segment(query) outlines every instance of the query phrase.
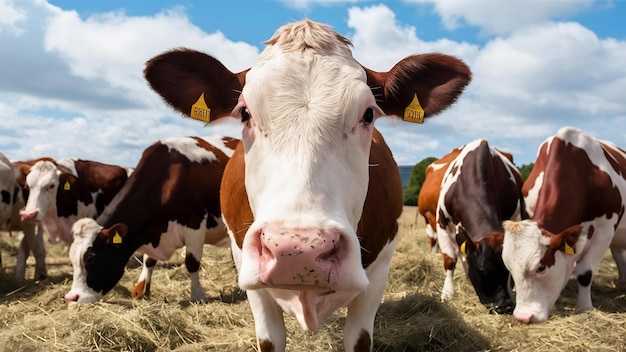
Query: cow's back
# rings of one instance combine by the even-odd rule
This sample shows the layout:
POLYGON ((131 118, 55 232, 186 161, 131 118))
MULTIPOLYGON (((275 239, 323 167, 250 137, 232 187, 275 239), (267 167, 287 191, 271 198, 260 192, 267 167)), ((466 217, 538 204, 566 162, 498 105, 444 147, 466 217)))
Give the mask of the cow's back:
POLYGON ((91 193, 101 191, 96 197, 95 203, 97 214, 101 214, 106 206, 122 188, 127 180, 128 174, 125 168, 115 165, 106 164, 98 162, 92 161, 76 160, 74 163, 78 176, 84 183, 91 193))
MULTIPOLYGON (((357 228, 357 234, 361 243, 362 264, 365 268, 372 263, 384 245, 395 237, 398 227, 397 221, 402 211, 402 184, 397 165, 388 146, 379 132, 375 129, 370 152, 370 164, 369 187, 363 208, 363 212, 357 228)), ((245 187, 245 172, 243 144, 240 143, 234 153, 226 167, 222 181, 221 195, 222 213, 229 230, 234 234, 237 245, 241 248, 244 237, 254 217, 250 208, 245 187)))

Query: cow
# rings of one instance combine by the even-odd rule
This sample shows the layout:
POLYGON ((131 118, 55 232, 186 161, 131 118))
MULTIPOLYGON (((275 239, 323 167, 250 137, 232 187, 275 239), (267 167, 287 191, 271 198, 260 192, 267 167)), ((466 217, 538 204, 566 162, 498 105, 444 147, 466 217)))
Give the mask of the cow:
POLYGON ((492 312, 500 314, 511 312, 514 304, 508 289, 509 274, 501 258, 503 235, 502 221, 510 219, 519 220, 526 217, 521 189, 523 182, 521 174, 512 162, 512 156, 501 152, 490 146, 487 140, 477 139, 452 152, 443 159, 456 155, 449 165, 443 177, 436 207, 436 227, 437 239, 441 250, 445 273, 444 283, 441 295, 442 300, 454 298, 454 270, 460 254, 467 274, 480 301, 484 305, 492 312))
POLYGON ((26 262, 29 255, 32 252, 35 258, 35 269, 34 280, 42 280, 47 278, 47 272, 45 264, 45 248, 43 242, 42 229, 33 222, 27 221, 20 221, 19 212, 25 205, 25 200, 28 196, 28 192, 25 186, 25 176, 20 169, 20 165, 31 164, 27 161, 9 161, 4 155, 0 154, 0 191, 2 199, 0 205, 0 229, 11 233, 15 231, 22 233, 16 256, 15 278, 20 281, 25 281, 26 262))
POLYGON ((71 291, 64 296, 67 302, 89 303, 100 299, 116 285, 123 275, 125 266, 135 251, 144 253, 143 270, 132 294, 134 299, 149 294, 152 271, 158 260, 168 260, 176 249, 186 246, 185 264, 191 277, 191 300, 195 302, 207 301, 200 283, 198 274, 204 243, 227 247, 230 241, 221 217, 219 191, 224 168, 239 141, 229 137, 184 137, 160 140, 145 150, 137 166, 127 182, 103 213, 95 220, 89 218, 78 220, 74 225, 72 231, 74 239, 69 252, 73 268, 73 281, 71 291))
POLYGON ((72 243, 71 225, 77 220, 84 217, 90 217, 94 218, 103 212, 105 207, 122 187, 127 179, 127 172, 123 167, 93 161, 76 159, 61 159, 41 158, 33 161, 32 166, 26 165, 21 165, 22 172, 27 175, 26 182, 29 192, 28 199, 24 208, 19 213, 22 221, 36 221, 48 235, 50 243, 58 243, 62 241, 68 244, 72 243))
POLYGON ((609 248, 618 268, 620 286, 626 284, 626 222, 623 217, 626 206, 626 152, 610 142, 599 140, 576 128, 564 127, 543 142, 539 148, 534 166, 523 186, 523 193, 530 218, 520 222, 509 221, 504 224, 505 232, 503 248, 503 259, 513 278, 516 289, 516 306, 513 314, 516 319, 524 323, 536 323, 546 321, 556 301, 573 273, 578 281, 578 293, 575 311, 581 312, 593 309, 591 297, 591 283, 604 255, 609 248))
POLYGON ((461 148, 456 148, 451 152, 428 165, 425 171, 424 181, 421 187, 418 197, 418 213, 425 219, 425 231, 429 241, 429 245, 432 253, 437 253, 438 249, 436 229, 436 209, 443 177, 450 163, 460 152, 461 148))
MULTIPOLYGON (((10 224, 14 200, 14 196, 17 190, 15 169, 10 161, 6 157, 4 154, 0 153, 0 229, 6 229, 10 224)), ((2 264, 1 255, 0 257, 0 265, 2 264)))
POLYGON ((441 54, 414 55, 401 60, 388 72, 377 72, 364 67, 352 57, 349 40, 326 25, 304 19, 279 28, 251 68, 237 73, 230 72, 220 61, 206 54, 183 48, 168 51, 148 61, 143 72, 149 84, 170 105, 183 115, 208 122, 231 116, 242 121, 242 140, 225 169, 221 192, 222 214, 228 229, 240 288, 246 291, 254 319, 258 351, 283 351, 287 347, 283 313, 296 317, 303 330, 314 331, 340 307, 348 307, 344 330, 345 351, 368 351, 372 349, 374 319, 382 298, 396 240, 397 220, 402 210, 402 183, 396 163, 382 136, 374 127, 375 120, 384 115, 419 122, 440 112, 453 103, 471 79, 470 69, 457 58, 441 54))

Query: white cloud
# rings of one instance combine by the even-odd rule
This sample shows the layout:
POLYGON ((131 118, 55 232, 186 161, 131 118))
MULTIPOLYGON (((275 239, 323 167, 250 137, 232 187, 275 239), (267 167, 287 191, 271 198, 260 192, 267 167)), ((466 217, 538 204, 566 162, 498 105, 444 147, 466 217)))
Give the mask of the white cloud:
POLYGON ((26 18, 25 12, 22 8, 17 6, 13 1, 9 0, 0 0, 0 13, 2 13, 2 16, 0 16, 0 34, 7 31, 13 35, 18 36, 23 32, 21 26, 24 22, 26 18))
POLYGON ((397 62, 404 57, 415 54, 431 52, 440 52, 468 59, 474 58, 478 51, 478 47, 467 43, 459 43, 444 38, 433 42, 426 42, 417 37, 416 27, 408 25, 403 25, 397 21, 394 13, 386 5, 376 5, 363 8, 354 7, 349 9, 348 15, 348 26, 355 31, 351 39, 354 45, 353 54, 362 64, 374 70, 387 71, 397 62))
POLYGON ((144 63, 153 56, 172 48, 183 46, 211 53, 224 61, 230 69, 236 71, 245 69, 256 59, 259 49, 251 44, 230 41, 220 32, 208 34, 192 24, 181 10, 173 9, 151 16, 128 16, 122 12, 112 12, 81 19, 75 11, 64 11, 41 0, 33 0, 16 3, 0 2, 0 10, 14 18, 7 27, 5 21, 0 23, 1 29, 10 27, 11 31, 0 31, 0 48, 11 48, 10 55, 0 55, 0 63, 5 69, 0 71, 0 113, 3 117, 3 125, 0 129, 0 150, 11 159, 27 159, 45 156, 56 157, 77 157, 124 165, 134 166, 144 149, 158 139, 174 136, 220 134, 238 135, 241 127, 236 124, 219 124, 204 128, 200 123, 182 118, 166 106, 156 94, 150 90, 142 75, 144 63))
POLYGON ((488 33, 497 34, 509 33, 522 27, 535 24, 554 19, 559 19, 588 10, 593 6, 595 0, 577 0, 557 1, 535 0, 503 0, 499 1, 487 0, 407 0, 415 3, 432 5, 435 12, 439 14, 445 27, 449 29, 455 29, 465 24, 476 26, 488 33))
POLYGON ((446 40, 429 42, 418 38, 416 28, 399 23, 390 9, 382 5, 371 7, 350 9, 348 24, 355 31, 352 38, 355 44, 354 55, 365 65, 377 70, 388 70, 396 61, 410 53, 436 51, 456 56, 468 63, 473 73, 473 80, 459 100, 454 106, 422 125, 403 124, 401 128, 381 126, 387 140, 395 144, 394 154, 399 163, 407 161, 414 163, 428 156, 441 156, 456 147, 478 138, 487 138, 493 145, 516 154, 516 162, 528 163, 534 161, 537 146, 547 137, 566 125, 579 127, 599 137, 625 145, 624 133, 611 126, 626 125, 626 101, 622 98, 626 87, 626 42, 613 39, 602 39, 586 27, 574 22, 546 22, 521 28, 508 35, 493 38, 482 47, 446 40))

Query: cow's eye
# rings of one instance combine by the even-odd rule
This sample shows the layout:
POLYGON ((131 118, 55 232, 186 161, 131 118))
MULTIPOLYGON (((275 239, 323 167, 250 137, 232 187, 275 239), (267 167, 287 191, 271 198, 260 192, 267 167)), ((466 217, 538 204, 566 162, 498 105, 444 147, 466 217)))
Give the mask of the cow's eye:
POLYGON ((539 274, 544 273, 546 271, 546 267, 545 265, 541 265, 536 269, 536 273, 539 274))
POLYGON ((85 253, 83 257, 83 260, 86 266, 92 264, 95 259, 95 254, 92 248, 90 246, 85 253))
POLYGON ((250 118, 250 114, 247 108, 246 107, 242 107, 240 111, 241 115, 241 122, 247 122, 250 118))
POLYGON ((363 119, 363 122, 367 124, 371 124, 373 122, 374 118, 374 112, 372 108, 368 108, 365 112, 362 119, 363 119))

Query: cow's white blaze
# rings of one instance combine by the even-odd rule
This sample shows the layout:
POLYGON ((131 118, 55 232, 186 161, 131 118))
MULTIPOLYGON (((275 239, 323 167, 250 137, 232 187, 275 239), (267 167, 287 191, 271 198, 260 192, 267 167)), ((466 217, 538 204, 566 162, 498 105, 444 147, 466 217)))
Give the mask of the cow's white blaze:
POLYGON ((98 233, 102 230, 102 226, 98 225, 96 221, 90 218, 84 218, 75 222, 72 227, 72 232, 74 239, 69 250, 69 257, 73 267, 73 274, 72 289, 64 296, 67 302, 89 303, 97 301, 105 295, 101 292, 97 292, 87 285, 87 272, 85 268, 84 257, 85 252, 91 247, 98 233))

